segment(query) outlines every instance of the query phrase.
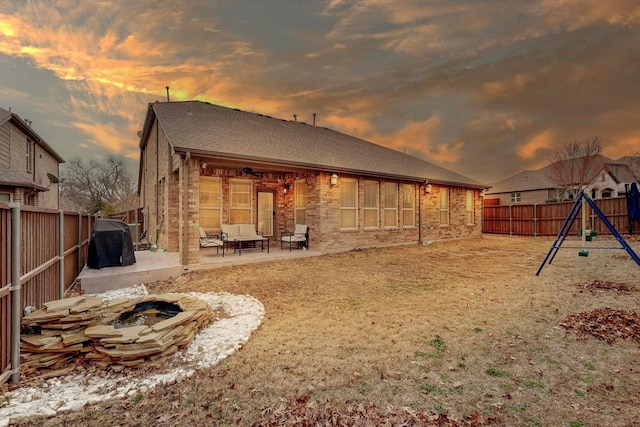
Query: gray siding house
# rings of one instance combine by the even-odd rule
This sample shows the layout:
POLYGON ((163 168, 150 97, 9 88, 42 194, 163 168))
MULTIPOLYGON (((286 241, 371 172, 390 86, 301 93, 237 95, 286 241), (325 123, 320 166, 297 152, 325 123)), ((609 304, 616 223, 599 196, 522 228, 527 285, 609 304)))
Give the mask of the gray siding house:
POLYGON ((65 162, 31 127, 28 123, 17 115, 0 107, 0 202, 19 202, 26 205, 56 209, 59 209, 59 189, 57 183, 59 175, 59 164, 65 162))

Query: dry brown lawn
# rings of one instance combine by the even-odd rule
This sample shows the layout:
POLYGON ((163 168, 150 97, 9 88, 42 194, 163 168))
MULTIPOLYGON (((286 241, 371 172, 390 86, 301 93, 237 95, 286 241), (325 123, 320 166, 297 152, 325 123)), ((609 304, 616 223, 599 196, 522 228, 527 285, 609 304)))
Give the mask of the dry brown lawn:
MULTIPOLYGON (((107 402, 41 422, 45 425, 145 425, 164 426, 187 425, 394 425, 425 425, 429 413, 434 425, 584 426, 628 426, 640 424, 640 335, 628 334, 613 343, 567 327, 566 320, 577 313, 577 324, 595 310, 606 308, 636 314, 640 300, 640 269, 623 250, 592 250, 589 257, 579 257, 577 249, 563 249, 538 278, 534 275, 553 239, 486 236, 478 239, 358 251, 302 259, 270 262, 191 273, 186 281, 148 284, 150 292, 178 291, 225 292, 253 295, 265 305, 265 321, 238 353, 186 380, 125 400, 107 402)), ((632 319, 620 328, 633 329, 632 319)), ((640 253, 637 241, 631 244, 640 253)), ((608 326, 615 333, 616 323, 608 326)))

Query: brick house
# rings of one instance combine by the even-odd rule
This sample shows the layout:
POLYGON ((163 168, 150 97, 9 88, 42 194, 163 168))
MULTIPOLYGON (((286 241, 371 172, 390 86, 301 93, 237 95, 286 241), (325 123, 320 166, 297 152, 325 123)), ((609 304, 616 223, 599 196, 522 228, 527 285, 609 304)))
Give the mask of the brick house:
POLYGON ((301 122, 285 120, 197 101, 157 102, 149 105, 140 139, 139 199, 145 215, 145 224, 151 242, 170 251, 178 251, 183 265, 196 264, 199 260, 198 227, 202 226, 209 234, 219 232, 221 224, 252 223, 265 236, 277 242, 283 231, 291 231, 297 223, 308 224, 310 248, 324 252, 344 251, 357 247, 387 246, 481 235, 481 192, 486 186, 476 181, 412 156, 325 128, 301 122))
POLYGON ((28 123, 17 115, 0 107, 0 202, 19 202, 26 205, 56 209, 59 209, 59 189, 57 183, 59 175, 59 164, 65 162, 31 127, 28 123))

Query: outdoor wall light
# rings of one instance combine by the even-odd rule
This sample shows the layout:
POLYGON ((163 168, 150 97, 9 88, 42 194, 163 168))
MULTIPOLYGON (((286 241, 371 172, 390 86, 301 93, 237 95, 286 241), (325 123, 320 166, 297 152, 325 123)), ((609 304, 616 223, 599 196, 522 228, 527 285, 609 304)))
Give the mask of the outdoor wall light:
POLYGON ((331 187, 335 187, 337 185, 338 181, 338 175, 335 173, 333 173, 330 177, 330 185, 331 187))
POLYGON ((283 193, 286 194, 288 193, 286 192, 288 192, 290 188, 290 184, 286 183, 283 186, 283 193))
POLYGON ((202 162, 201 167, 202 169, 206 169, 207 168, 207 164, 206 162, 202 162))
POLYGON ((432 186, 431 184, 427 184, 425 187, 425 194, 430 194, 432 191, 432 186))

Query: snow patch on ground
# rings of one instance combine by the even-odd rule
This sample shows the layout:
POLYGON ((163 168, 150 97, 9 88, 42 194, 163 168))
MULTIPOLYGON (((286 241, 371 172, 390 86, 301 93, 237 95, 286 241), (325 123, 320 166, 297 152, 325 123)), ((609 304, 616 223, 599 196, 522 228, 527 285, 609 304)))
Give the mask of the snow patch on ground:
MULTIPOLYGON (((228 317, 216 321, 199 332, 189 346, 171 359, 170 367, 158 373, 142 376, 133 370, 129 373, 101 372, 99 376, 94 372, 71 373, 66 376, 48 379, 41 387, 24 386, 0 396, 0 427, 6 427, 10 423, 26 417, 51 417, 60 412, 77 410, 86 404, 90 404, 109 399, 116 399, 145 392, 159 385, 173 382, 193 375, 196 370, 206 368, 214 365, 240 348, 260 325, 264 316, 264 306, 254 297, 224 293, 187 293, 186 295, 207 301, 213 310, 222 308, 228 317)), ((134 287, 110 291, 97 295, 108 301, 123 298, 147 295, 147 291, 143 284, 134 287)))

